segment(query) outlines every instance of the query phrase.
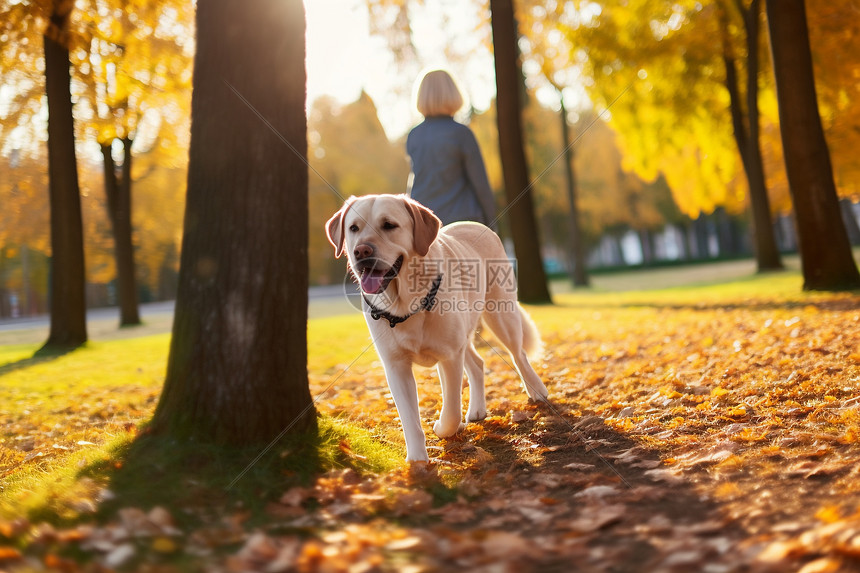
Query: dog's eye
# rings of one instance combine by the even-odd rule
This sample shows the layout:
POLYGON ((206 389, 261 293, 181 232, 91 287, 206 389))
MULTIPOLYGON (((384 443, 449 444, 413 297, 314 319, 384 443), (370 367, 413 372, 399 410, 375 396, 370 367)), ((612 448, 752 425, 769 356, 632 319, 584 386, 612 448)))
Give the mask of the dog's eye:
POLYGON ((382 228, 384 230, 392 230, 398 228, 397 224, 393 223, 389 221, 387 221, 383 223, 382 228))
POLYGON ((349 231, 353 232, 357 232, 359 229, 357 225, 356 224, 352 224, 349 228, 349 231))

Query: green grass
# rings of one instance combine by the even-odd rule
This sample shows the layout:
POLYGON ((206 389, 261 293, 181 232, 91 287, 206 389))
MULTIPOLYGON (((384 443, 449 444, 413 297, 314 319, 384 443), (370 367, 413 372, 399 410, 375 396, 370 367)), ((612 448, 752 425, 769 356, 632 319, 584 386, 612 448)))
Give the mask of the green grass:
POLYGON ((799 272, 789 270, 780 272, 742 275, 729 281, 717 281, 709 280, 653 290, 608 290, 595 287, 584 289, 556 291, 553 298, 555 304, 551 306, 528 306, 528 311, 538 323, 542 331, 564 331, 573 319, 574 313, 578 312, 577 320, 582 320, 584 310, 597 321, 601 319, 600 311, 605 310, 651 308, 658 310, 705 310, 715 308, 733 309, 746 308, 753 310, 757 308, 789 309, 820 305, 856 305, 858 292, 828 293, 802 290, 802 278, 799 272))
MULTIPOLYGON (((700 275, 690 274, 687 283, 675 286, 664 286, 655 289, 633 288, 633 279, 628 272, 622 282, 598 284, 592 288, 572 290, 568 288, 559 288, 554 296, 554 301, 561 306, 572 305, 598 306, 602 305, 619 306, 641 305, 658 306, 696 306, 726 304, 751 304, 766 300, 776 300, 780 303, 799 304, 843 296, 853 296, 849 293, 838 294, 803 291, 801 274, 791 270, 760 274, 743 273, 735 269, 726 269, 730 280, 714 278, 711 274, 706 280, 696 281, 692 278, 700 275)), ((670 269, 643 273, 643 283, 664 282, 654 277, 665 271, 677 279, 680 275, 670 269)))
POLYGON ((329 417, 320 417, 318 431, 284 437, 260 457, 263 447, 229 447, 195 443, 180 443, 164 437, 119 433, 99 446, 79 450, 49 465, 35 465, 4 479, 0 518, 27 517, 30 521, 66 525, 82 521, 107 519, 122 507, 150 508, 160 506, 183 510, 173 512, 180 526, 193 526, 214 512, 236 510, 249 511, 254 520, 265 520, 265 506, 291 487, 308 484, 312 477, 332 469, 351 468, 360 473, 382 473, 402 464, 403 452, 379 443, 366 431, 329 417), (345 443, 349 446, 346 451, 340 446, 345 443))
MULTIPOLYGON (((360 472, 383 472, 402 464, 403 451, 376 441, 366 430, 337 419, 320 416, 318 431, 303 435, 285 437, 255 462, 263 447, 231 448, 179 443, 148 435, 145 426, 157 400, 166 367, 169 333, 138 338, 91 343, 71 352, 55 355, 34 354, 39 345, 0 346, 0 402, 4 403, 0 421, 0 520, 26 515, 31 520, 59 524, 104 517, 120 507, 184 506, 190 519, 200 519, 200 512, 211 507, 242 507, 259 516, 268 502, 291 486, 306 482, 314 475, 334 468, 351 467, 360 472), (104 502, 104 489, 110 491, 111 501, 104 502)), ((323 371, 354 358, 330 343, 337 334, 336 320, 322 319, 311 328, 310 346, 317 349, 310 367, 323 371)), ((355 321, 351 343, 358 344, 368 335, 362 323, 355 321)), ((376 355, 370 352, 363 360, 370 361, 376 355)))
POLYGON ((377 444, 367 432, 328 417, 320 417, 317 431, 287 436, 276 443, 266 452, 263 447, 229 447, 195 443, 178 443, 168 438, 148 436, 115 444, 108 459, 86 466, 78 475, 101 482, 117 495, 116 499, 102 506, 102 514, 110 515, 114 509, 131 504, 138 507, 149 508, 160 505, 170 507, 180 506, 190 511, 186 514, 192 522, 213 511, 233 507, 249 511, 256 520, 264 519, 265 504, 276 499, 292 486, 307 485, 315 475, 329 470, 349 467, 359 472, 382 473, 402 463, 402 452, 377 444), (349 444, 350 455, 340 447, 345 442, 349 444), (122 467, 116 468, 115 460, 122 460, 122 467))
POLYGON ((371 339, 363 315, 356 313, 346 315, 313 319, 309 321, 308 334, 308 369, 312 372, 330 372, 336 369, 341 369, 353 363, 361 365, 369 364, 378 359, 373 349, 371 339), (360 352, 369 348, 368 352, 360 352))
POLYGON ((34 352, 38 349, 40 345, 24 344, 16 344, 12 345, 0 346, 0 365, 7 365, 14 362, 27 359, 33 356, 34 352))

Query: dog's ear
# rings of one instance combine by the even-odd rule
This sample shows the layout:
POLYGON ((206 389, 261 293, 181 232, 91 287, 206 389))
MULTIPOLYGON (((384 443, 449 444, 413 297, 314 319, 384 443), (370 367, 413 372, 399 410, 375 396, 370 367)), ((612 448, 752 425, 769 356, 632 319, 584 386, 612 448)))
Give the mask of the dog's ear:
POLYGON ((335 249, 335 257, 339 258, 343 255, 345 246, 345 240, 344 219, 349 209, 357 198, 352 195, 344 204, 341 209, 330 218, 326 225, 326 231, 328 239, 335 249))
POLYGON ((437 236, 442 225, 440 220, 431 210, 417 202, 403 195, 406 207, 413 219, 414 223, 414 230, 413 239, 415 251, 421 256, 425 256, 429 250, 430 246, 437 236))

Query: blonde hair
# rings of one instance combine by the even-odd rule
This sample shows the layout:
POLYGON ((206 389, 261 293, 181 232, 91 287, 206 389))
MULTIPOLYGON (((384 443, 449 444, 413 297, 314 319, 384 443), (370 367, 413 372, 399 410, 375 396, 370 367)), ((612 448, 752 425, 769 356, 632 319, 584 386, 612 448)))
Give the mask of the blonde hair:
POLYGON ((464 99, 453 78, 447 71, 439 69, 427 72, 423 77, 418 88, 416 100, 416 106, 419 112, 425 117, 438 116, 452 116, 463 107, 464 99))

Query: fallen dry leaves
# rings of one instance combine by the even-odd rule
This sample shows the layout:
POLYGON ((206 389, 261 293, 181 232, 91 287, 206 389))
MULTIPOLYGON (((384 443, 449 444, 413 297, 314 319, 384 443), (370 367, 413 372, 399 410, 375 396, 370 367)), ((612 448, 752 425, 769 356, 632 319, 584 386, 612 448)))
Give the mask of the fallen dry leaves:
MULTIPOLYGON (((438 381, 433 371, 418 371, 419 395, 433 461, 374 476, 341 469, 317 477, 314 483, 289 489, 267 507, 266 524, 250 526, 241 513, 224 511, 221 519, 189 532, 176 528, 170 508, 124 509, 113 522, 101 526, 83 525, 63 531, 22 521, 0 524, 0 569, 18 566, 66 571, 77 570, 60 549, 71 545, 88 556, 90 571, 111 569, 297 572, 442 571, 463 568, 480 571, 600 571, 813 572, 857 570, 860 560, 860 296, 834 295, 798 305, 758 301, 723 304, 615 306, 534 310, 549 353, 538 369, 550 390, 551 404, 528 404, 507 358, 485 343, 479 345, 488 371, 488 419, 467 426, 455 439, 437 440, 429 429, 439 409, 438 381), (176 555, 186 556, 183 567, 176 565, 176 555)), ((380 440, 402 444, 399 423, 378 364, 338 373, 311 373, 312 388, 320 397, 319 410, 367 426, 380 440)), ((352 454, 349 443, 341 443, 342 452, 352 454)))

